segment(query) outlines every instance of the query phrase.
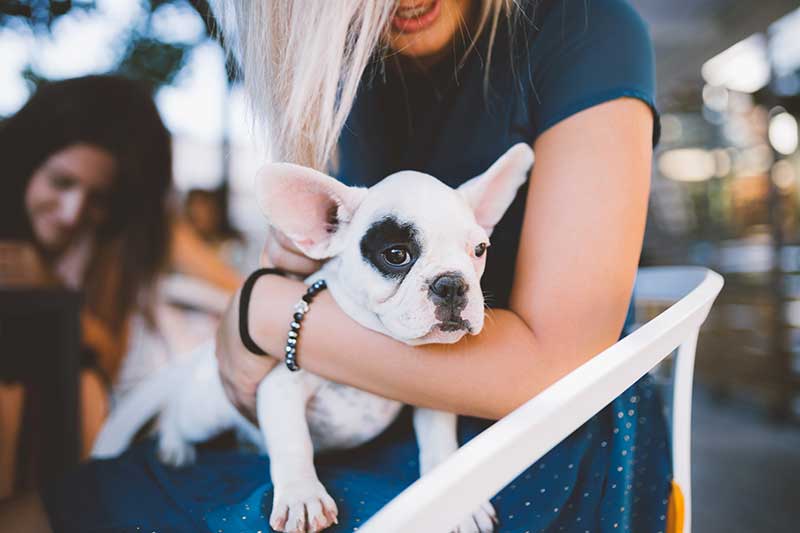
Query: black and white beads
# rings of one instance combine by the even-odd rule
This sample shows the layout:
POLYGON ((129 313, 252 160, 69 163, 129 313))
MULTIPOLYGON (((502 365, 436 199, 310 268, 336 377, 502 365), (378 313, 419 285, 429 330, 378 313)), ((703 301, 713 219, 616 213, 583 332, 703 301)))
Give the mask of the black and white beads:
POLYGON ((327 287, 325 280, 318 280, 311 285, 294 308, 293 320, 290 324, 290 329, 288 333, 285 349, 285 364, 292 372, 301 370, 296 361, 297 352, 296 348, 299 337, 300 328, 305 315, 310 310, 310 304, 315 296, 327 287))

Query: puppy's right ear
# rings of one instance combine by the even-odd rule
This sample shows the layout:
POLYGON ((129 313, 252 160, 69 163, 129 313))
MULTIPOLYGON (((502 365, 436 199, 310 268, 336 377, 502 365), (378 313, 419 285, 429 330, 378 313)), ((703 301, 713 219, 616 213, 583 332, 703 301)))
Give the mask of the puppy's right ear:
POLYGON ((259 204, 270 223, 292 240, 301 251, 312 259, 325 259, 338 254, 343 246, 343 230, 349 222, 366 194, 367 189, 347 186, 331 177, 307 167, 286 163, 274 163, 263 166, 256 175, 256 188, 259 204))
POLYGON ((524 143, 518 143, 509 149, 485 172, 461 185, 458 190, 473 210, 477 222, 490 235, 496 225, 510 206, 517 194, 518 189, 528 178, 529 171, 534 161, 534 154, 530 146, 524 143))

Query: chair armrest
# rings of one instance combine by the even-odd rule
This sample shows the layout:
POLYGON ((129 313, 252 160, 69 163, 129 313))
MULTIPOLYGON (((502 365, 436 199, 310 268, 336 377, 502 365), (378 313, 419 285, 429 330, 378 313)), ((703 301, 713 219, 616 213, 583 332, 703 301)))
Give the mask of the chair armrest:
POLYGON ((722 278, 716 273, 703 269, 699 284, 679 301, 655 318, 555 383, 466 444, 445 462, 413 484, 389 503, 359 530, 363 533, 383 533, 415 531, 446 531, 483 502, 492 497, 527 468, 612 401, 686 340, 692 339, 705 319, 715 298, 722 286, 722 278))

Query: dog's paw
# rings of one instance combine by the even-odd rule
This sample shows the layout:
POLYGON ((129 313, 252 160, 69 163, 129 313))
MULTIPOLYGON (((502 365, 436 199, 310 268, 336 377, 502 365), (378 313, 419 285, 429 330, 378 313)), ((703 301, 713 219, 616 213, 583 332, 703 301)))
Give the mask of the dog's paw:
POLYGON ((495 530, 495 526, 498 521, 495 509, 489 502, 484 502, 481 507, 463 520, 458 525, 453 531, 453 533, 491 533, 495 530))
POLYGON ((168 438, 162 435, 158 442, 157 455, 161 462, 174 467, 181 467, 186 466, 195 462, 196 456, 195 446, 179 438, 168 438))
POLYGON ((303 481, 276 488, 270 520, 270 525, 274 530, 287 533, 311 533, 318 532, 338 522, 338 509, 336 504, 319 481, 303 481))

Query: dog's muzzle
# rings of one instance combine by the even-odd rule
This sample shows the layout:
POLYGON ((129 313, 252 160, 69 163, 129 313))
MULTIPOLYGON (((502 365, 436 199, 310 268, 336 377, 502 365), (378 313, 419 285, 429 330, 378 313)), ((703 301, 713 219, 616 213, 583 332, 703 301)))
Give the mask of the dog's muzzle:
POLYGON ((461 317, 461 313, 466 307, 468 302, 467 295, 469 286, 461 274, 449 272, 437 276, 429 285, 429 296, 435 306, 435 316, 439 322, 438 327, 443 331, 447 332, 463 330, 470 331, 470 322, 461 317))

